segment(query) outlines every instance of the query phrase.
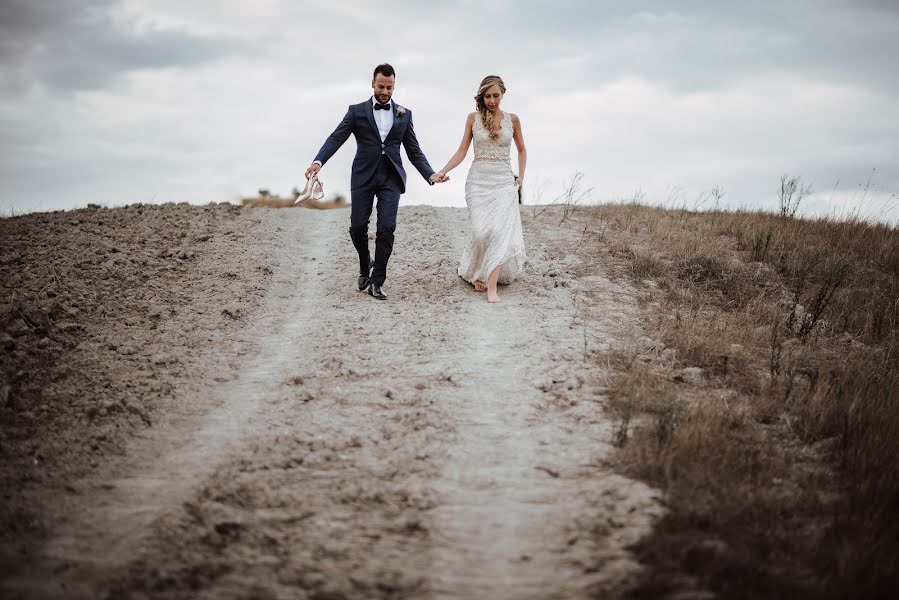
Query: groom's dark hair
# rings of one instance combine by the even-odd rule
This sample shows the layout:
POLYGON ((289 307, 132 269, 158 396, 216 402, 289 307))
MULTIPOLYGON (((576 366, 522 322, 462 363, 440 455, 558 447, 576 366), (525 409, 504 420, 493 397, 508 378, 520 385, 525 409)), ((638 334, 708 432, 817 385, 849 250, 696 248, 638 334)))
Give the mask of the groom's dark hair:
POLYGON ((395 70, 391 65, 387 63, 383 63, 375 67, 373 74, 373 79, 375 79, 379 73, 387 77, 395 76, 395 70))

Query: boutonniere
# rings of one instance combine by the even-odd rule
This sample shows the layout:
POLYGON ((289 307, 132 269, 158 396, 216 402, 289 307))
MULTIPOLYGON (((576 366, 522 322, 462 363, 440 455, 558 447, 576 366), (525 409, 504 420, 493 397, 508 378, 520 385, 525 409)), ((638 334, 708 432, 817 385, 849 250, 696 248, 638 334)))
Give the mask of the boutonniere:
POLYGON ((395 116, 399 117, 406 113, 406 109, 402 106, 397 104, 395 110, 395 116))

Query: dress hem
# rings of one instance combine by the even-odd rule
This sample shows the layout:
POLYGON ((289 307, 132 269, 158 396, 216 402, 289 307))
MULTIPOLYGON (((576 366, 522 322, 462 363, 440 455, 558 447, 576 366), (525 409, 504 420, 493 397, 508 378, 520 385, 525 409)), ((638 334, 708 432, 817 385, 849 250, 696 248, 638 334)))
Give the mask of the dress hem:
POLYGON ((524 251, 520 251, 512 254, 504 260, 499 261, 485 269, 479 269, 477 273, 473 274, 470 279, 464 274, 467 270, 461 264, 456 273, 464 280, 473 285, 475 281, 481 281, 486 283, 490 273, 497 268, 501 269, 497 284, 507 285, 516 280, 523 270, 526 259, 526 255, 524 251), (507 275, 503 273, 503 269, 511 263, 515 263, 517 265, 511 269, 512 272, 507 275), (476 277, 480 273, 484 273, 483 277, 476 277))

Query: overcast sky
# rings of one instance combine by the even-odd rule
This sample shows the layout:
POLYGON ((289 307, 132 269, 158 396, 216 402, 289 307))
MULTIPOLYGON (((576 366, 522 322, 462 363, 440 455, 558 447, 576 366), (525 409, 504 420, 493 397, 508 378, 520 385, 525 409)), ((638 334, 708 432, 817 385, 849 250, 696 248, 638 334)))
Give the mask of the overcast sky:
MULTIPOLYGON (((520 116, 528 149, 527 202, 552 201, 577 171, 599 202, 642 196, 649 203, 696 205, 713 185, 725 190, 722 206, 776 208, 776 192, 781 174, 800 175, 816 189, 805 208, 817 212, 857 208, 872 218, 899 218, 899 3, 894 0, 715 2, 496 1, 486 0, 394 2, 346 1, 0 0, 0 174, 3 184, 0 213, 69 208, 99 203, 235 201, 263 187, 286 197, 349 105, 369 98, 372 67, 385 60, 397 68, 395 100, 411 109, 420 143, 435 170, 455 151, 480 78, 488 74, 501 74, 508 88, 502 107, 520 116)), ((462 206, 467 161, 451 173, 452 182, 430 189, 412 168, 404 202, 462 206)), ((321 172, 328 193, 347 193, 355 143, 350 139, 321 172)))

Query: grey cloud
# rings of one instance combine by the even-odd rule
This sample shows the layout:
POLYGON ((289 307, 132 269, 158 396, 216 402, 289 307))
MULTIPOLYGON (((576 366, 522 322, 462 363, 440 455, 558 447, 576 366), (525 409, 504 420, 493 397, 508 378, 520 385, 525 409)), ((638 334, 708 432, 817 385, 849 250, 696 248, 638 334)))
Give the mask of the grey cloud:
POLYGON ((646 78, 685 92, 714 90, 757 73, 778 73, 850 85, 865 85, 889 94, 899 93, 899 76, 892 64, 899 53, 899 10, 895 2, 870 0, 860 6, 849 2, 820 3, 804 1, 743 5, 701 2, 641 2, 639 6, 624 3, 602 4, 579 2, 532 3, 509 18, 506 43, 531 34, 534 38, 534 67, 547 73, 566 72, 559 58, 577 56, 586 62, 594 82, 603 82, 626 76, 646 78))
POLYGON ((2 0, 0 9, 0 87, 24 89, 34 83, 61 90, 94 89, 104 87, 129 70, 177 65, 194 65, 239 52, 248 52, 248 47, 234 40, 200 37, 180 31, 158 30, 138 30, 133 25, 113 20, 108 12, 115 3, 111 1, 42 3, 25 0, 2 0))
MULTIPOLYGON (((783 171, 802 175, 826 197, 839 176, 839 191, 853 190, 877 167, 872 185, 888 193, 899 191, 899 171, 895 169, 899 128, 891 98, 899 97, 899 77, 890 62, 899 52, 899 4, 892 0, 828 1, 797 0, 744 4, 659 0, 630 3, 603 0, 431 1, 391 11, 389 24, 372 25, 383 9, 361 0, 321 5, 309 12, 307 2, 283 3, 246 24, 212 0, 198 1, 178 21, 197 26, 189 31, 230 31, 232 36, 203 37, 176 30, 146 30, 113 18, 118 2, 111 0, 62 1, 0 0, 0 176, 17 190, 61 204, 111 198, 143 202, 147 197, 197 199, 204 184, 198 174, 220 160, 241 186, 290 178, 269 153, 242 157, 233 148, 259 140, 236 129, 228 150, 200 127, 184 129, 184 113, 203 114, 216 99, 197 88, 174 118, 163 113, 109 130, 91 121, 103 115, 80 112, 69 91, 107 87, 129 70, 170 65, 190 66, 234 54, 267 56, 257 80, 251 64, 234 65, 234 89, 245 92, 249 85, 272 85, 282 92, 306 87, 317 94, 297 94, 296 113, 310 110, 314 97, 328 98, 309 120, 289 112, 254 115, 259 105, 246 96, 247 120, 292 123, 297 142, 276 147, 308 159, 334 124, 318 127, 319 121, 339 118, 346 103, 366 96, 371 69, 378 60, 389 60, 398 68, 400 89, 415 110, 421 140, 433 163, 454 150, 478 80, 489 72, 502 75, 510 89, 508 106, 523 115, 532 158, 529 175, 558 178, 577 168, 618 194, 644 186, 683 185, 694 191, 721 183, 734 203, 773 202, 773 189, 783 171), (622 137, 635 130, 638 142, 614 151, 615 139, 579 138, 551 124, 557 115, 579 110, 591 135, 600 137, 610 115, 597 113, 580 98, 603 97, 599 89, 624 79, 646 79, 649 91, 663 87, 652 120, 626 112, 622 137), (743 85, 756 112, 774 115, 775 131, 756 125, 766 119, 723 119, 708 139, 654 131, 679 118, 678 105, 693 91, 709 92, 723 112, 743 110, 721 104, 742 93, 725 89, 743 85), (858 98, 859 107, 809 102, 808 112, 793 97, 780 112, 776 90, 769 81, 793 80, 792 94, 828 93, 832 86, 835 97, 858 98), (775 141, 783 136, 793 142, 782 149, 775 141), (11 88, 29 89, 25 94, 3 94, 11 88), (122 152, 135 139, 140 147, 122 152)), ((346 149, 329 166, 329 180, 345 186, 352 153, 346 149)), ((138 111, 124 87, 111 93, 110 107, 138 111)), ((198 83, 189 70, 159 80, 182 86, 198 83)))

